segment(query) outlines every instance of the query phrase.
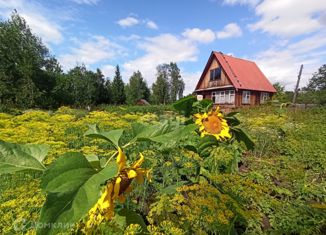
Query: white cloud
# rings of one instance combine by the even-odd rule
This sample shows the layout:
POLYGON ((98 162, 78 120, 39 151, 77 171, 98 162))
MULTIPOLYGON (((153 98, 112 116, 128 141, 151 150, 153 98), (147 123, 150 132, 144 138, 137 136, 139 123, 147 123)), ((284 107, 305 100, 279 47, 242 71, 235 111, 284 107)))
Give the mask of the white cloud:
POLYGON ((253 58, 257 63, 264 73, 270 80, 272 83, 279 82, 286 86, 286 89, 293 90, 296 82, 300 65, 303 64, 304 66, 302 78, 300 83, 300 87, 305 86, 313 73, 324 63, 324 59, 326 55, 326 32, 321 32, 297 42, 288 44, 286 47, 273 47, 263 52, 259 53, 253 58))
POLYGON ((326 6, 325 1, 319 0, 310 1, 304 0, 263 0, 255 9, 255 14, 261 17, 257 22, 248 26, 253 30, 260 30, 271 34, 280 36, 289 37, 313 32, 323 27, 323 14, 326 10, 326 6))
POLYGON ((216 33, 216 37, 219 39, 223 39, 235 37, 240 37, 242 35, 242 31, 240 27, 235 23, 228 23, 223 29, 223 30, 216 33))
POLYGON ((185 84, 184 96, 185 95, 191 94, 194 91, 196 86, 198 82, 202 72, 200 71, 195 72, 191 73, 181 70, 181 75, 185 84))
POLYGON ((181 34, 185 37, 193 41, 195 41, 203 43, 209 43, 214 41, 215 39, 215 35, 213 31, 209 29, 202 30, 198 28, 194 28, 190 29, 188 28, 181 34))
POLYGON ((223 3, 227 5, 237 5, 235 4, 244 5, 248 5, 253 6, 257 5, 260 1, 261 0, 224 0, 223 3))
POLYGON ((142 39, 140 38, 142 37, 136 34, 132 34, 128 36, 119 36, 118 39, 124 41, 134 41, 142 39))
POLYGON ((53 43, 57 44, 63 41, 62 29, 56 21, 50 18, 51 15, 47 9, 45 9, 39 4, 24 0, 0 0, 0 16, 6 18, 10 17, 11 12, 16 9, 20 15, 24 18, 34 33, 41 37, 45 43, 53 43))
POLYGON ((101 0, 70 0, 78 4, 84 4, 91 5, 95 5, 101 0))
POLYGON ((83 63, 86 65, 91 65, 108 60, 112 59, 121 54, 122 54, 124 49, 120 46, 112 42, 108 39, 102 36, 93 36, 92 39, 85 42, 79 42, 77 47, 71 48, 71 53, 60 56, 59 59, 60 63, 63 65, 65 70, 69 69, 78 64, 83 63))
POLYGON ((129 27, 139 24, 140 22, 137 18, 130 16, 127 17, 123 19, 120 19, 117 23, 122 27, 129 27))
POLYGON ((154 30, 158 29, 158 27, 156 23, 150 20, 146 22, 146 27, 152 29, 156 29, 154 30))
POLYGON ((198 50, 195 44, 189 40, 175 36, 171 34, 163 34, 155 37, 146 38, 144 42, 138 45, 139 49, 144 50, 145 54, 137 59, 129 61, 123 64, 123 77, 127 78, 135 71, 140 70, 144 77, 150 85, 155 81, 156 69, 157 65, 164 63, 168 63, 172 61, 177 63, 189 61, 197 61, 197 56, 198 50))
POLYGON ((110 64, 107 64, 103 66, 102 65, 101 70, 105 77, 112 79, 114 76, 116 67, 110 64))

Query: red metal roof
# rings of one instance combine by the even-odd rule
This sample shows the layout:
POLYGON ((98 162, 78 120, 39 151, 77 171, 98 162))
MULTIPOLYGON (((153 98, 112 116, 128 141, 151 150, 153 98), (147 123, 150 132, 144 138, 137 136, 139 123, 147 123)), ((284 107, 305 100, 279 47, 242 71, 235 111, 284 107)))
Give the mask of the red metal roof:
POLYGON ((213 51, 207 64, 199 81, 197 85, 196 90, 198 89, 200 84, 206 73, 213 58, 215 57, 231 82, 236 89, 254 90, 261 91, 271 92, 275 93, 276 91, 272 84, 268 80, 255 63, 251 61, 238 58, 231 56, 226 55, 220 52, 213 51))

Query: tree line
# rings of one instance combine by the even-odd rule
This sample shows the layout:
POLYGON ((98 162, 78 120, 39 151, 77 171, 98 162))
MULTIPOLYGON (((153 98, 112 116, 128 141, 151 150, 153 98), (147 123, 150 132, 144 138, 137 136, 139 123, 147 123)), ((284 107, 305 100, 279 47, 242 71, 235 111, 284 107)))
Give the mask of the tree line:
POLYGON ((157 104, 165 104, 173 102, 182 97, 184 89, 184 83, 177 64, 172 62, 168 64, 164 64, 157 66, 157 78, 150 89, 140 71, 134 72, 126 85, 121 76, 119 65, 116 65, 115 74, 112 80, 105 77, 100 69, 93 71, 87 69, 85 65, 78 65, 66 72, 63 71, 61 66, 57 60, 49 51, 40 38, 34 35, 24 19, 14 10, 9 20, 0 20, 0 105, 23 108, 31 108, 35 107, 44 108, 55 108, 63 105, 82 106, 105 104, 134 104, 141 99, 157 104))
MULTIPOLYGON (((315 104, 326 105, 326 63, 319 68, 317 72, 315 72, 309 80, 306 86, 302 87, 299 92, 298 94, 297 101, 299 103, 311 104, 315 104)), ((273 84, 273 85, 277 91, 278 92, 274 95, 274 99, 283 102, 292 102, 292 100, 294 93, 293 91, 285 91, 285 90, 284 86, 280 83, 278 82, 273 84)))

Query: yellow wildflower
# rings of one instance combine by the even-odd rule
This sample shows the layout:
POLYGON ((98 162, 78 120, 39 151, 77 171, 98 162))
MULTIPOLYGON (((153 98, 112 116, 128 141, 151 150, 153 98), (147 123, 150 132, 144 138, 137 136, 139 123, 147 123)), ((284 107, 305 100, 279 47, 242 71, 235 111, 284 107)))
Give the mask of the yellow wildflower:
POLYGON ((231 138, 230 131, 230 129, 228 125, 226 120, 224 119, 223 114, 219 111, 219 107, 217 109, 213 111, 209 111, 208 113, 200 114, 200 113, 193 115, 196 119, 195 123, 199 126, 199 130, 201 134, 201 138, 202 137, 206 135, 213 135, 218 140, 222 140, 227 138, 231 138))

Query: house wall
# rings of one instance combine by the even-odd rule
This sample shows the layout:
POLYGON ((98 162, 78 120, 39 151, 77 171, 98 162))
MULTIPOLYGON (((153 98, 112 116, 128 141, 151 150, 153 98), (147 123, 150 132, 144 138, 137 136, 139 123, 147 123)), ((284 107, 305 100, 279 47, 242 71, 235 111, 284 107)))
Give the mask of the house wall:
POLYGON ((229 85, 232 85, 228 78, 227 78, 223 69, 222 68, 221 79, 213 81, 210 81, 210 70, 218 68, 220 66, 217 61, 216 58, 214 58, 211 63, 209 69, 207 70, 205 75, 199 87, 199 89, 203 89, 213 87, 229 85))
MULTIPOLYGON (((250 91, 250 104, 243 104, 242 101, 243 90, 237 90, 239 91, 235 91, 235 102, 232 106, 232 104, 222 104, 219 106, 226 107, 247 107, 257 105, 261 104, 260 103, 260 96, 261 92, 259 91, 250 91)), ((211 99, 211 96, 212 92, 217 91, 226 90, 230 90, 230 88, 225 88, 227 89, 218 89, 202 91, 197 92, 198 95, 203 95, 203 98, 206 99, 211 99)), ((271 98, 273 94, 271 92, 270 94, 270 98, 271 98)))

